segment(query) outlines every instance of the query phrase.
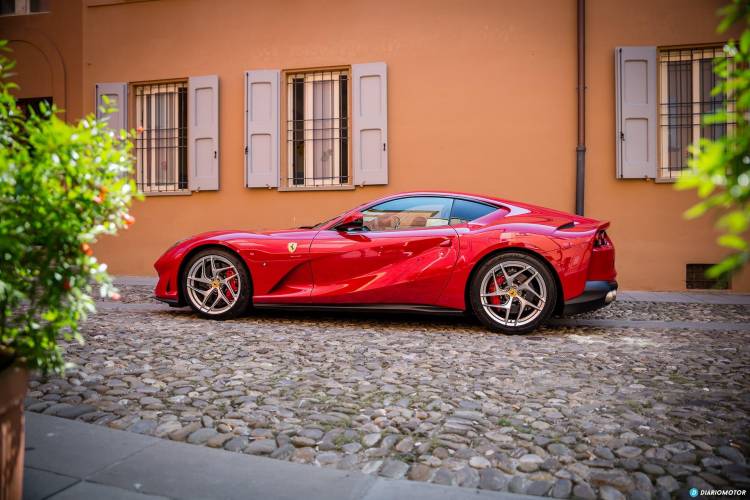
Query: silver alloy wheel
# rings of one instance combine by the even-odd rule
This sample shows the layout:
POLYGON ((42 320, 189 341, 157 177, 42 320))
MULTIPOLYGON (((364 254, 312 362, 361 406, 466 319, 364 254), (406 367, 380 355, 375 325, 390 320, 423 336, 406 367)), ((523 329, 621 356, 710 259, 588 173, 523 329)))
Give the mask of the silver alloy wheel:
POLYGON ((202 312, 211 315, 217 315, 225 312, 232 308, 240 296, 243 284, 237 269, 228 259, 218 255, 207 255, 194 262, 187 275, 187 294, 193 305, 202 312))
POLYGON ((486 313, 496 322, 507 327, 523 326, 531 322, 541 314, 547 301, 547 289, 543 277, 534 266, 522 261, 510 261, 499 263, 487 272, 483 278, 480 289, 481 303, 486 313))

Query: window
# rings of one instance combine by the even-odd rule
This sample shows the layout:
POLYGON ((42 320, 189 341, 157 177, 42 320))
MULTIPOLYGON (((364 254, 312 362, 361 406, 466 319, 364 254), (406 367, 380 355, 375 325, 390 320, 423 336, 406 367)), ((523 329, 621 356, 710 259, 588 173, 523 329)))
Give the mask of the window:
POLYGON ((498 207, 478 202, 461 199, 455 199, 452 207, 450 221, 451 225, 456 225, 466 223, 484 216, 497 210, 498 207))
POLYGON ((718 77, 713 73, 714 59, 726 56, 721 46, 713 47, 660 50, 659 55, 659 138, 660 144, 659 177, 669 179, 678 177, 682 171, 688 167, 689 152, 688 147, 702 137, 713 139, 719 138, 732 130, 734 123, 702 125, 703 118, 725 107, 731 113, 734 109, 734 99, 727 99, 724 94, 712 95, 712 90, 718 83, 718 77))
POLYGON ((53 101, 52 96, 49 97, 42 97, 20 98, 16 101, 19 108, 25 117, 29 117, 32 113, 39 115, 41 114, 41 104, 45 102, 48 107, 52 107, 53 101))
POLYGON ((364 218, 364 224, 370 231, 377 231, 400 230, 444 226, 448 225, 453 199, 445 197, 409 197, 390 200, 369 208, 363 212, 364 218))
POLYGON ((182 81, 133 85, 135 128, 140 132, 136 134, 135 145, 136 167, 136 180, 139 190, 145 193, 174 192, 188 189, 187 145, 187 81, 182 81))
POLYGON ((49 0, 0 0, 0 15, 23 15, 33 13, 49 12, 49 0))
POLYGON ((388 102, 387 65, 382 61, 311 70, 256 69, 245 71, 245 185, 249 188, 278 188, 283 191, 308 190, 336 190, 388 184, 388 102))
POLYGON ((286 187, 310 187, 347 185, 351 183, 349 163, 349 77, 347 69, 306 72, 289 72, 285 74, 286 84, 286 187))

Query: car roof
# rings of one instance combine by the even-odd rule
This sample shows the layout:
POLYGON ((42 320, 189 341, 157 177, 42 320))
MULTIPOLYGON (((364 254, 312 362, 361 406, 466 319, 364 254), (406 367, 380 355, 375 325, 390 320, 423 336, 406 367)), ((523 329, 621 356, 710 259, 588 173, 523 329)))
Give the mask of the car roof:
POLYGON ((449 197, 462 198, 497 205, 521 205, 514 202, 494 197, 462 192, 439 190, 427 190, 423 191, 409 191, 392 194, 367 203, 367 204, 405 197, 416 196, 432 196, 449 197))
POLYGON ((411 196, 437 196, 461 198, 490 204, 508 209, 512 215, 529 212, 553 214, 569 217, 580 222, 598 222, 594 219, 575 215, 568 212, 547 207, 490 196, 455 191, 435 190, 427 190, 423 191, 408 191, 394 194, 377 199, 362 205, 363 206, 370 205, 388 200, 411 196))

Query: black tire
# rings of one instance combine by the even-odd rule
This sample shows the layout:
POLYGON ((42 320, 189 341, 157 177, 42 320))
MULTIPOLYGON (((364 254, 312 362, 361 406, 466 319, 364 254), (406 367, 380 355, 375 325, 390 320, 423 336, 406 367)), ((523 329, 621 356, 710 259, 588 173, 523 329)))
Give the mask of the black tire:
MULTIPOLYGON (((499 254, 482 263, 473 276, 470 284, 469 295, 472 310, 477 318, 489 329, 509 334, 523 334, 531 332, 548 319, 554 311, 558 294, 555 280, 547 265, 540 258, 524 253, 510 251, 499 254), (493 317, 482 302, 482 289, 483 283, 489 283, 491 271, 502 264, 516 265, 512 269, 519 270, 519 262, 530 268, 516 280, 526 278, 529 282, 526 286, 532 289, 520 289, 513 283, 507 285, 504 278, 500 278, 499 287, 503 290, 508 289, 506 293, 500 301, 510 300, 510 311, 506 308, 500 309, 500 305, 493 306, 487 305, 490 310, 505 311, 512 314, 515 300, 516 311, 522 307, 521 298, 532 305, 524 305, 516 321, 518 323, 521 313, 529 312, 528 321, 514 325, 509 321, 504 324, 504 318, 493 317), (544 301, 538 298, 541 294, 545 297, 544 301), (484 282, 486 276, 489 281, 484 282), (534 275, 533 270, 539 275, 534 275)), ((494 314, 499 317, 499 312, 494 314)))
MULTIPOLYGON (((207 248, 196 253, 189 259, 182 272, 181 282, 183 297, 192 310, 205 319, 224 320, 234 318, 245 312, 252 303, 252 284, 249 273, 243 261, 231 252, 216 248, 207 248), (227 261, 236 269, 236 276, 240 286, 236 299, 231 306, 219 312, 206 311, 194 302, 196 294, 190 294, 188 288, 189 273, 196 263, 207 258, 213 257, 227 261)), ((230 305, 219 299, 226 306, 230 305)), ((218 290, 212 293, 218 294, 218 290)))

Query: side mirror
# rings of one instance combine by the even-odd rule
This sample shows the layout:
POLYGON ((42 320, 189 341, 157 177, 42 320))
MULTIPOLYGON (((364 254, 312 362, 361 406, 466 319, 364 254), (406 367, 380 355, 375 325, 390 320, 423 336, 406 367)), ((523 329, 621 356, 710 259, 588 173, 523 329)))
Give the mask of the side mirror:
POLYGON ((344 232, 351 231, 361 230, 363 227, 364 215, 360 212, 353 212, 346 215, 336 226, 336 230, 344 232))

